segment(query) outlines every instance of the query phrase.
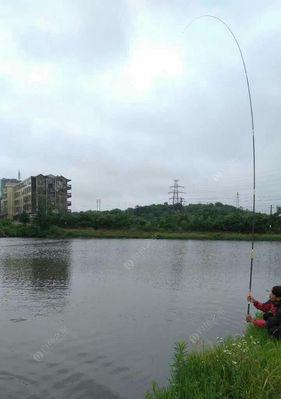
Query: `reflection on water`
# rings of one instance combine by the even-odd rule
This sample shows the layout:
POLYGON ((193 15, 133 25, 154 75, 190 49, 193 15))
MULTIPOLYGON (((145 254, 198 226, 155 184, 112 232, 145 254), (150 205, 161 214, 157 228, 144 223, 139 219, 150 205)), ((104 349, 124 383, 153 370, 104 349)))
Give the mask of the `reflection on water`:
POLYGON ((37 304, 32 309, 37 312, 44 312, 48 307, 58 311, 65 306, 70 283, 71 244, 66 241, 52 242, 51 247, 47 242, 43 244, 39 241, 30 242, 24 239, 19 245, 15 245, 13 240, 8 240, 7 246, 0 245, 0 252, 1 259, 0 268, 0 273, 1 279, 0 286, 6 303, 11 302, 15 299, 15 291, 20 295, 21 301, 17 300, 17 307, 29 306, 30 301, 37 304))
POLYGON ((170 271, 171 271, 169 279, 171 288, 176 289, 181 289, 183 282, 183 272, 185 261, 187 250, 187 248, 184 242, 178 240, 172 248, 171 253, 170 251, 171 261, 171 267, 170 271))
MULTIPOLYGON (((175 341, 186 340, 191 347, 198 343, 198 337, 206 342, 214 342, 218 336, 241 333, 245 327, 244 318, 247 305, 245 299, 248 287, 250 245, 246 242, 230 242, 167 240, 68 240, 9 239, 1 238, 0 243, 1 340, 0 355, 2 360, 0 366, 1 397, 17 399, 27 398, 62 399, 66 398, 141 399, 153 378, 164 384, 169 376, 169 366, 175 341)), ((257 243, 254 271, 254 293, 257 298, 266 300, 266 289, 280 283, 281 269, 281 243, 257 243)))

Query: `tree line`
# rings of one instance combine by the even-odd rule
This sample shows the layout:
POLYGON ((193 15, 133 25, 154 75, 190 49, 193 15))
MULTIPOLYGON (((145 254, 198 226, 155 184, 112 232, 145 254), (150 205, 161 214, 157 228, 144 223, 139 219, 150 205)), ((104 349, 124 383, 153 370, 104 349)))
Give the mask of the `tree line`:
MULTIPOLYGON (((252 228, 252 212, 218 202, 214 204, 191 204, 184 206, 180 204, 175 205, 163 204, 156 204, 145 206, 138 206, 124 210, 116 209, 105 211, 93 211, 93 210, 60 214, 55 213, 51 209, 47 210, 43 209, 39 210, 38 215, 30 221, 28 215, 22 214, 19 219, 22 224, 30 224, 35 228, 43 230, 47 229, 53 226, 64 228, 88 228, 108 230, 154 231, 189 232, 195 231, 202 232, 227 232, 250 233, 252 228)), ((277 213, 270 215, 263 213, 256 213, 255 220, 255 231, 258 233, 281 233, 281 213, 279 209, 277 213)))

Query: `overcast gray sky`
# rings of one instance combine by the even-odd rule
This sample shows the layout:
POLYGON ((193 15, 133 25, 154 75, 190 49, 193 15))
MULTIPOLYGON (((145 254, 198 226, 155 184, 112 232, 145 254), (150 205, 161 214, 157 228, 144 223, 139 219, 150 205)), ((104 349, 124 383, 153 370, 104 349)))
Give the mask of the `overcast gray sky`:
POLYGON ((237 35, 246 60, 252 91, 256 130, 257 170, 257 209, 269 210, 270 204, 281 204, 280 146, 281 54, 281 1, 258 1, 114 0, 12 0, 0 0, 0 177, 16 177, 19 168, 23 178, 41 173, 61 174, 72 179, 72 210, 95 209, 97 197, 102 199, 102 209, 166 202, 170 183, 177 177, 185 187, 186 203, 219 201, 235 204, 236 192, 240 192, 240 206, 251 207, 252 174, 251 130, 247 92, 240 58, 235 43, 223 25, 211 19, 202 19, 195 22, 183 33, 185 26, 198 15, 213 14, 225 20, 237 35))

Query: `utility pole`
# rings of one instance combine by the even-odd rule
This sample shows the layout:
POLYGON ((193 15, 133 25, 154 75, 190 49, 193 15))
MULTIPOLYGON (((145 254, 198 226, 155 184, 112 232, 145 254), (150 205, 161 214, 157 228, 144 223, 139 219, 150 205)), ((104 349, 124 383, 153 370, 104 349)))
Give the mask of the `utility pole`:
POLYGON ((239 198, 239 192, 237 192, 236 197, 236 208, 239 208, 239 201, 240 203, 239 198))
POLYGON ((172 194, 172 197, 168 198, 172 201, 172 205, 179 204, 179 203, 182 204, 184 203, 184 198, 178 195, 181 194, 185 194, 185 192, 183 191, 178 190, 185 187, 178 184, 179 180, 178 179, 174 179, 174 183, 171 187, 170 185, 170 189, 172 189, 172 191, 169 191, 169 194, 172 194))
POLYGON ((45 212, 47 216, 47 212, 48 196, 48 176, 45 176, 45 209, 46 207, 45 212))
POLYGON ((273 205, 270 205, 270 220, 269 218, 270 222, 269 226, 270 230, 272 229, 273 217, 272 219, 273 211, 273 205))

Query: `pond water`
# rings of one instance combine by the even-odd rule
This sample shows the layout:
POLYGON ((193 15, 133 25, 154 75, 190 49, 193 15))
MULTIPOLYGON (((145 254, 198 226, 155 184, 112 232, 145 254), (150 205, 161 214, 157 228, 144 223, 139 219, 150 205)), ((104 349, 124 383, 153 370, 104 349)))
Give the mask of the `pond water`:
MULTIPOLYGON (((248 287, 250 258, 250 242, 116 239, 65 240, 16 239, 0 238, 1 342, 0 385, 2 398, 9 399, 80 399, 136 399, 143 398, 153 379, 164 385, 169 377, 174 345, 178 340, 186 340, 191 348, 214 342, 219 337, 242 333, 245 328, 246 296, 248 287)), ((281 242, 256 243, 253 287, 254 296, 266 301, 270 287, 281 282, 281 242)))

